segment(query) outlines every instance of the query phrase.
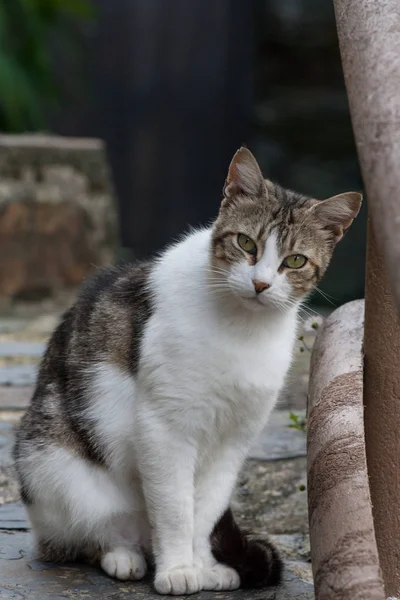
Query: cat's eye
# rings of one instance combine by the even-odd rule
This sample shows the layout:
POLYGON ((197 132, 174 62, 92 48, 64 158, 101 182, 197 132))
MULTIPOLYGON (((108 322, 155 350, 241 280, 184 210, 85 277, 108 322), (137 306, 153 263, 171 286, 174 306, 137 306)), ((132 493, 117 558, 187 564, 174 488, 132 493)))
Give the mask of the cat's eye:
POLYGON ((245 234, 238 234, 238 236, 237 240, 239 245, 243 250, 252 255, 256 255, 257 251, 257 247, 255 242, 245 234))
POLYGON ((306 263, 308 259, 303 255, 299 254, 295 254, 289 256, 285 258, 283 262, 283 266, 292 269, 298 269, 304 266, 306 263))

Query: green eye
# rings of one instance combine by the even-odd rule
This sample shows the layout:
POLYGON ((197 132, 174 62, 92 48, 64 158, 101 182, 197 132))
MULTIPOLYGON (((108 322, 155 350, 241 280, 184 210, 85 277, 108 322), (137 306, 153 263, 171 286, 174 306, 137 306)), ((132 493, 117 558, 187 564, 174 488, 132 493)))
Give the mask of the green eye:
POLYGON ((283 262, 283 266, 293 269, 298 269, 304 266, 308 260, 304 255, 296 254, 295 255, 291 255, 285 258, 283 262))
POLYGON ((257 247, 255 242, 245 234, 239 234, 237 239, 239 245, 243 250, 252 255, 256 255, 257 251, 257 247))

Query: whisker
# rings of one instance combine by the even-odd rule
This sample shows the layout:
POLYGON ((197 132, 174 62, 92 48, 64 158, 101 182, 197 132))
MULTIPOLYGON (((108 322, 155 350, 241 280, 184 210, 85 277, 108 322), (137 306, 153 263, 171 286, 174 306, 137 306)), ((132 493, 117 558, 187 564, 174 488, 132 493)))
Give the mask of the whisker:
POLYGON ((321 319, 325 318, 319 312, 313 309, 308 305, 302 305, 302 309, 306 311, 311 315, 309 316, 320 317, 321 319))
POLYGON ((207 267, 207 272, 211 272, 225 274, 230 274, 230 271, 228 270, 217 267, 207 267))
MULTIPOLYGON (((328 302, 333 306, 336 308, 337 308, 337 304, 334 303, 327 294, 317 287, 315 287, 315 290, 328 302)), ((335 300, 338 300, 334 298, 332 298, 335 300)))
POLYGON ((331 295, 327 293, 322 291, 317 285, 316 288, 316 289, 322 293, 327 297, 333 299, 331 300, 339 301, 339 299, 338 298, 331 295))

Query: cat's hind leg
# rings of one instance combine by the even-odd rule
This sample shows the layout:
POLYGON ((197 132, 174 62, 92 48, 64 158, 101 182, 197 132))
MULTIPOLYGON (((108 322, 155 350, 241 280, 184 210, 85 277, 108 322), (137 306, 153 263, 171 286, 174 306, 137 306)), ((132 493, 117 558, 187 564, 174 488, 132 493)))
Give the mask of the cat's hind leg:
POLYGON ((100 563, 106 573, 119 579, 140 579, 146 574, 146 563, 143 550, 148 544, 149 535, 146 512, 141 496, 139 483, 119 481, 104 467, 99 467, 63 448, 54 446, 26 453, 18 461, 18 469, 23 480, 27 508, 42 558, 54 561, 66 561, 82 558, 91 562, 100 563))

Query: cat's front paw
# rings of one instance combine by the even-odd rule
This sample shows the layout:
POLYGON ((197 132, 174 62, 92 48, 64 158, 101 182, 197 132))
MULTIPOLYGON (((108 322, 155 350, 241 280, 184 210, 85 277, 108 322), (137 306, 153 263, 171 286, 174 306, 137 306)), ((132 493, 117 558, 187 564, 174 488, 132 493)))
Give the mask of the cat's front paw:
POLYGON ((233 569, 218 562, 215 566, 203 567, 202 571, 203 579, 203 590, 215 590, 219 591, 224 590, 231 590, 238 589, 240 585, 240 578, 237 572, 233 569))
POLYGON ((147 570, 146 562, 144 558, 140 553, 121 547, 106 553, 101 560, 101 568, 110 576, 120 580, 139 580, 143 578, 147 570))
POLYGON ((202 588, 202 575, 201 570, 196 567, 181 566, 183 567, 176 567, 167 571, 156 573, 155 581, 154 583, 156 591, 160 594, 166 595, 164 594, 180 595, 198 593, 202 588))

